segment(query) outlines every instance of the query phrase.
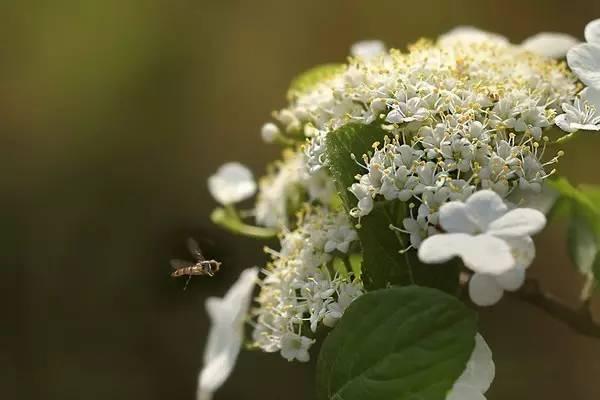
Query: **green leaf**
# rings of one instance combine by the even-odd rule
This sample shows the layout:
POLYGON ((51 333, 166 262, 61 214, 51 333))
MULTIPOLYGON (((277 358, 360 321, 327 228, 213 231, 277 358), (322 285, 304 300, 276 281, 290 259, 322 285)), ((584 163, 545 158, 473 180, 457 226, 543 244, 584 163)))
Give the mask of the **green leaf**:
POLYGON ((355 175, 367 172, 351 158, 351 153, 361 160, 362 155, 371 151, 375 142, 383 141, 386 132, 376 123, 370 125, 354 124, 346 125, 328 134, 326 141, 326 149, 327 163, 339 194, 345 206, 348 211, 357 205, 357 199, 347 191, 349 187, 356 182, 355 175))
POLYGON ((474 339, 477 330, 475 314, 457 299, 438 290, 415 286, 383 289, 367 293, 352 303, 336 326, 323 343, 317 365, 317 399, 322 400, 444 400, 451 387, 462 373, 474 348, 474 339))
POLYGON ((577 208, 574 208, 570 219, 568 231, 568 246, 569 254, 571 259, 582 274, 587 275, 592 274, 592 267, 598 255, 599 251, 596 234, 590 226, 587 219, 578 212, 577 208))
POLYGON ((569 210, 568 247, 570 258, 581 273, 586 276, 593 276, 596 282, 600 283, 600 187, 593 185, 581 185, 577 188, 573 186, 563 177, 549 183, 561 193, 561 202, 568 203, 568 207, 562 207, 569 210))
MULTIPOLYGON (((400 202, 377 202, 374 208, 368 216, 362 219, 358 234, 363 251, 363 261, 362 268, 364 285, 369 289, 382 288, 392 284, 407 285, 413 283, 409 260, 405 257, 400 255, 400 251, 408 247, 405 238, 398 237, 389 229, 389 225, 401 223, 406 214, 405 208, 396 206, 400 202)), ((375 143, 383 140, 386 133, 378 124, 367 125, 354 124, 343 127, 329 134, 326 143, 327 164, 347 212, 356 206, 358 200, 347 190, 355 181, 355 175, 365 173, 364 169, 352 159, 351 154, 359 158, 370 151, 375 143)))
POLYGON ((362 255, 357 253, 352 254, 348 255, 343 258, 337 257, 333 260, 333 267, 334 271, 345 277, 346 277, 351 271, 356 279, 361 279, 362 274, 361 271, 362 255))
POLYGON ((240 218, 234 208, 229 206, 225 208, 217 208, 212 212, 210 217, 212 222, 235 234, 261 239, 267 239, 275 237, 277 233, 277 231, 273 229, 245 224, 240 218))
MULTIPOLYGON (((581 207, 585 213, 597 214, 600 210, 600 205, 594 203, 591 198, 582 191, 573 186, 564 178, 559 178, 548 182, 550 186, 559 191, 561 197, 568 199, 574 202, 577 207, 581 207)), ((587 185, 588 191, 594 186, 587 185)))
POLYGON ((363 261, 362 268, 364 285, 369 290, 388 287, 393 284, 400 285, 407 285, 415 283, 413 272, 413 263, 417 261, 410 251, 401 254, 408 246, 405 235, 398 235, 389 229, 390 223, 400 227, 405 214, 404 210, 396 205, 401 202, 378 202, 368 216, 362 218, 361 227, 357 231, 363 251, 363 261))
POLYGON ((293 79, 288 90, 287 95, 288 100, 292 101, 300 95, 304 94, 312 89, 320 83, 335 76, 344 71, 346 67, 344 64, 330 63, 332 64, 325 64, 314 67, 302 73, 293 79))
POLYGON ((600 213, 600 186, 596 185, 582 184, 577 187, 586 198, 591 202, 593 207, 600 213))
MULTIPOLYGON (((408 235, 398 234, 389 229, 390 223, 401 228, 403 219, 409 214, 407 204, 399 201, 382 201, 376 201, 374 208, 368 216, 362 218, 358 233, 363 252, 362 276, 366 288, 370 290, 387 287, 391 285, 403 285, 416 284, 438 288, 448 292, 455 292, 458 286, 459 264, 457 260, 441 265, 427 265, 420 262, 414 250, 403 252, 409 245, 408 235)), ((378 124, 368 125, 353 124, 345 126, 329 134, 326 143, 327 164, 336 185, 339 195, 348 211, 356 206, 358 200, 347 190, 355 181, 355 175, 366 172, 351 157, 352 153, 358 158, 372 150, 374 143, 383 141, 386 133, 378 124)))

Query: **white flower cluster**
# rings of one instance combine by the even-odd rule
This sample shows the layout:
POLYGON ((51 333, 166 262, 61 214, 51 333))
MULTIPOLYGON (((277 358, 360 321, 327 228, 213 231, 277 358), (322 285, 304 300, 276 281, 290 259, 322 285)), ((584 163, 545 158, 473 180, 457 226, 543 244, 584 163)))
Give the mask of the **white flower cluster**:
POLYGON ((303 196, 308 196, 308 201, 317 201, 323 204, 328 204, 334 195, 335 191, 334 183, 324 169, 314 174, 309 174, 307 168, 303 154, 299 152, 286 152, 282 161, 275 163, 273 172, 260 180, 255 212, 257 224, 273 228, 289 227, 289 216, 295 212, 294 205, 299 206, 304 199, 303 196))
MULTIPOLYGON (((558 156, 544 160, 547 139, 542 136, 543 130, 552 126, 562 103, 574 103, 577 90, 575 80, 562 63, 536 55, 492 37, 487 41, 453 39, 444 41, 444 46, 416 45, 409 54, 394 53, 367 63, 358 61, 350 66, 346 73, 332 82, 351 76, 361 82, 355 86, 346 85, 344 96, 350 98, 354 107, 361 103, 361 114, 354 114, 354 108, 345 111, 345 120, 333 117, 321 127, 324 132, 346 122, 379 123, 391 134, 372 154, 363 157, 365 171, 349 189, 358 200, 358 205, 352 212, 355 217, 369 215, 377 196, 388 200, 415 201, 419 206, 411 220, 405 220, 403 230, 411 235, 411 245, 416 248, 437 224, 437 214, 440 206, 448 201, 465 199, 477 190, 490 188, 505 198, 514 190, 540 192, 544 180, 552 173, 549 166, 557 162, 558 156)), ((322 162, 320 143, 313 138, 308 154, 317 154, 317 160, 322 162)))
POLYGON ((464 200, 480 189, 491 189, 505 198, 516 189, 521 193, 531 191, 538 193, 542 190, 543 180, 551 174, 544 169, 558 160, 558 155, 545 163, 542 159, 544 151, 531 136, 511 134, 498 129, 485 128, 485 122, 470 120, 463 122, 456 121, 453 116, 447 116, 444 122, 432 127, 421 127, 413 137, 404 136, 386 137, 382 146, 374 151, 371 157, 364 156, 364 173, 349 190, 358 200, 358 206, 350 212, 358 218, 370 214, 377 196, 389 200, 413 201, 420 205, 415 213, 411 211, 411 218, 404 219, 404 229, 396 228, 410 235, 411 247, 418 248, 422 239, 437 231, 439 208, 448 201, 464 200))
POLYGON ((308 361, 309 357, 308 350, 314 341, 310 336, 309 331, 315 332, 320 322, 329 327, 334 325, 352 301, 363 293, 362 284, 351 272, 343 273, 334 272, 331 264, 335 254, 344 257, 349 254, 350 247, 358 238, 355 232, 344 212, 331 212, 324 208, 314 206, 300 216, 297 229, 281 234, 281 251, 267 250, 272 256, 272 261, 264 271, 265 277, 260 284, 261 290, 257 300, 259 307, 253 311, 256 318, 253 338, 257 346, 268 352, 280 351, 282 356, 288 360, 308 361))
POLYGON ((371 58, 357 57, 341 72, 315 86, 312 90, 294 99, 289 107, 274 114, 286 131, 295 131, 305 126, 305 133, 310 141, 306 150, 311 171, 317 170, 323 165, 324 139, 329 132, 349 123, 367 124, 382 120, 389 124, 392 131, 417 135, 420 127, 436 128, 440 123, 454 130, 469 127, 469 121, 480 122, 484 136, 492 136, 497 132, 503 133, 507 140, 510 131, 533 139, 540 140, 542 129, 552 125, 562 103, 572 103, 577 91, 575 79, 562 63, 533 53, 520 46, 515 46, 493 37, 488 40, 463 40, 459 37, 452 40, 445 39, 439 46, 424 42, 414 45, 407 54, 393 50, 388 54, 371 58))

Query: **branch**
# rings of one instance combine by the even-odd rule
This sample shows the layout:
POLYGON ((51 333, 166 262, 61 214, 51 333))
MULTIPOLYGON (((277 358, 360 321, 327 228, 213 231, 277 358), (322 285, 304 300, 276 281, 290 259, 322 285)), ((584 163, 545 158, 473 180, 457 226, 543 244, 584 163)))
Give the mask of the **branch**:
POLYGON ((515 292, 511 293, 512 296, 524 301, 541 309, 554 318, 566 324, 579 334, 600 339, 600 325, 595 324, 590 308, 589 300, 585 300, 580 307, 576 309, 569 306, 554 296, 543 291, 540 286, 539 282, 532 280, 527 280, 521 289, 515 292))

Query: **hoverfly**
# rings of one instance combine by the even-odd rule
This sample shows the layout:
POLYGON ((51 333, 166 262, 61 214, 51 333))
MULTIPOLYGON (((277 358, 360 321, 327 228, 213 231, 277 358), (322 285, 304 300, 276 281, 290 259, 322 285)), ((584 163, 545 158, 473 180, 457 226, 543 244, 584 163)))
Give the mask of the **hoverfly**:
POLYGON ((219 269, 222 263, 213 259, 207 260, 203 255, 197 241, 192 238, 188 238, 187 243, 187 247, 189 251, 195 259, 195 262, 178 259, 174 259, 170 260, 170 264, 174 270, 171 274, 172 277, 188 276, 184 289, 186 289, 192 276, 196 275, 200 276, 205 275, 212 277, 219 269))

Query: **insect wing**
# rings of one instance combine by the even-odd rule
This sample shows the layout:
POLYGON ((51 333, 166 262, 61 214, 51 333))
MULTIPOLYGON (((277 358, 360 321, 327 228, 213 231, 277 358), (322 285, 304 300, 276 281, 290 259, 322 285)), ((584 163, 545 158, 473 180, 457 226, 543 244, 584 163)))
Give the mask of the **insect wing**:
POLYGON ((204 261, 205 259, 202 254, 201 250, 196 240, 191 237, 187 239, 187 245, 188 249, 193 256, 199 261, 204 261))
POLYGON ((171 259, 170 261, 170 265, 171 265, 173 269, 177 270, 194 266, 195 264, 189 261, 178 259, 171 259))

